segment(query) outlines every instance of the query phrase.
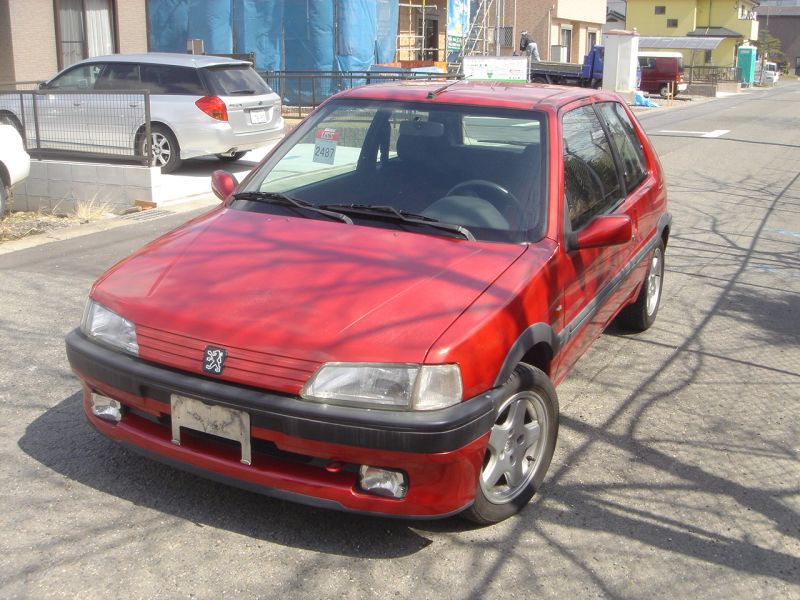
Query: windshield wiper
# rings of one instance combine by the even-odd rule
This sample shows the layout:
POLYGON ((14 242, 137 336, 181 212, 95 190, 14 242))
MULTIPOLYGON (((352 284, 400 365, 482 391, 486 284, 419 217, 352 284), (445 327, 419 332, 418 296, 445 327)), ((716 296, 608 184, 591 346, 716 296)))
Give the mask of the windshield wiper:
POLYGON ((387 218, 402 222, 428 226, 442 230, 455 232, 470 241, 476 241, 473 235, 465 226, 444 222, 434 218, 401 210, 391 206, 356 204, 326 204, 319 207, 322 208, 367 216, 375 216, 381 218, 387 218))
POLYGON ((241 192, 233 194, 234 199, 271 203, 289 207, 295 209, 314 212, 332 218, 339 220, 348 224, 353 224, 352 219, 342 213, 331 210, 328 210, 324 207, 319 207, 309 202, 294 197, 285 193, 262 191, 257 192, 241 192))
POLYGON ((253 89, 239 89, 241 90, 236 90, 229 92, 229 95, 253 94, 255 94, 255 90, 253 89))

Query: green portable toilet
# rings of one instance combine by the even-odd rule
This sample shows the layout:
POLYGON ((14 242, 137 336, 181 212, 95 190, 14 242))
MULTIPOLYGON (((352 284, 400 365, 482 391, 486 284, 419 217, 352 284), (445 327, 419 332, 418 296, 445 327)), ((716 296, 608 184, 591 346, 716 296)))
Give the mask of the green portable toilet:
POLYGON ((757 50, 755 46, 743 45, 738 48, 737 55, 737 65, 740 70, 741 76, 741 81, 745 86, 749 86, 753 84, 755 76, 757 57, 757 50))

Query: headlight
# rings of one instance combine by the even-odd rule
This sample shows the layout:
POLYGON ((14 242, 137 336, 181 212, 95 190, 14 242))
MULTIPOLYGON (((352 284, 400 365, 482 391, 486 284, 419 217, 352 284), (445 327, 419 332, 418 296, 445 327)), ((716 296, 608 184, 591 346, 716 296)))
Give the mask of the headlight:
POLYGON ((348 363, 327 363, 318 370, 302 389, 301 395, 304 399, 328 403, 391 409, 430 410, 439 409, 458 403, 462 395, 462 386, 459 366, 454 364, 442 365, 348 363))
POLYGON ((138 356, 138 345, 133 324, 121 316, 89 298, 86 305, 81 323, 81 329, 84 334, 106 344, 138 356))

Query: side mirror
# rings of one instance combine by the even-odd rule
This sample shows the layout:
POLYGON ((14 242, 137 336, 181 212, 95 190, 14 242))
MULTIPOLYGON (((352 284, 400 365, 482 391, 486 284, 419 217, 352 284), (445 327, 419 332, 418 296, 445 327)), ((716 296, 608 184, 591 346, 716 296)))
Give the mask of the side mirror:
POLYGON ((570 245, 570 249, 581 249, 610 246, 623 244, 631 241, 633 235, 631 219, 626 215, 611 215, 596 217, 580 231, 573 235, 570 245))
POLYGON ((48 85, 47 82, 40 82, 38 85, 38 89, 41 90, 48 89, 48 85))
POLYGON ((211 176, 211 188, 213 193, 224 203, 235 191, 238 185, 238 182, 234 175, 222 170, 215 170, 211 176))

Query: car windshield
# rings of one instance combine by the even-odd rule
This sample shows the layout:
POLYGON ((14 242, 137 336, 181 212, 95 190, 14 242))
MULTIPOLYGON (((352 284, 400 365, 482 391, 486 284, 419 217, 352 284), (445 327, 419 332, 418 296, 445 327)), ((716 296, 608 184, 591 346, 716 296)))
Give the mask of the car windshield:
MULTIPOLYGON (((309 204, 346 214, 355 224, 396 228, 435 235, 457 235, 472 239, 520 243, 534 241, 543 235, 545 220, 545 140, 544 114, 534 111, 387 101, 339 101, 329 102, 302 124, 249 180, 243 191, 258 193, 280 193, 309 204), (421 221, 438 223, 425 228, 421 221)), ((238 207, 252 210, 250 203, 238 207)))
POLYGON ((221 96, 252 95, 270 94, 272 90, 260 76, 249 65, 222 65, 203 69, 208 85, 213 94, 221 96))

